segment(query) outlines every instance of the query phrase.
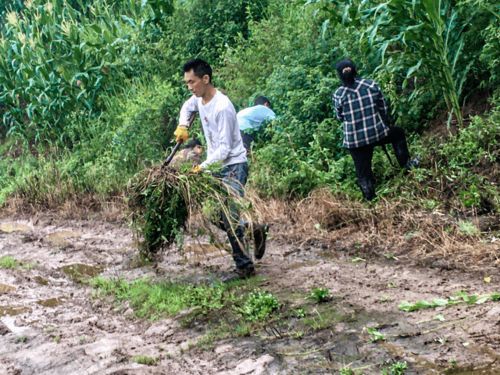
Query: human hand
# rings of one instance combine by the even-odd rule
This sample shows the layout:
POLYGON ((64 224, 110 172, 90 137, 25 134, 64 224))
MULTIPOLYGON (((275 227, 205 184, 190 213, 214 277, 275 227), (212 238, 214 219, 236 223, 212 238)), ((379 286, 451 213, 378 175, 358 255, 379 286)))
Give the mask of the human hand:
POLYGON ((197 174, 202 172, 203 170, 201 166, 199 165, 194 166, 191 170, 191 172, 197 174))
POLYGON ((176 141, 176 142, 181 143, 185 142, 189 137, 188 131, 187 127, 183 125, 179 125, 176 129, 174 133, 174 134, 176 141))

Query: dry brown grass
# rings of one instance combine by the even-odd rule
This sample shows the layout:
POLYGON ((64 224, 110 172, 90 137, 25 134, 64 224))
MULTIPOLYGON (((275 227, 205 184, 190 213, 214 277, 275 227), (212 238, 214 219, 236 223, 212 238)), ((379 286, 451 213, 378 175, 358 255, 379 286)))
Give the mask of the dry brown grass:
POLYGON ((33 204, 19 196, 15 196, 11 197, 0 211, 0 216, 11 216, 15 215, 30 216, 34 216, 42 213, 47 216, 55 216, 60 219, 67 220, 91 219, 97 217, 102 220, 110 222, 121 222, 125 221, 128 215, 126 200, 124 195, 119 195, 105 199, 94 195, 89 194, 87 195, 73 196, 62 201, 45 202, 41 204, 33 204))
MULTIPOLYGON (((450 216, 443 212, 429 212, 415 209, 413 205, 400 201, 381 201, 374 205, 351 201, 335 196, 327 190, 317 190, 307 198, 299 201, 287 202, 276 200, 263 201, 255 197, 255 193, 250 195, 261 221, 271 223, 273 237, 279 240, 301 244, 316 241, 340 246, 345 249, 363 247, 375 255, 392 254, 421 264, 442 267, 477 269, 487 266, 500 267, 500 242, 494 238, 495 231, 472 233, 465 233, 460 230, 457 219, 450 216)), ((478 225, 477 221, 470 224, 478 225)))

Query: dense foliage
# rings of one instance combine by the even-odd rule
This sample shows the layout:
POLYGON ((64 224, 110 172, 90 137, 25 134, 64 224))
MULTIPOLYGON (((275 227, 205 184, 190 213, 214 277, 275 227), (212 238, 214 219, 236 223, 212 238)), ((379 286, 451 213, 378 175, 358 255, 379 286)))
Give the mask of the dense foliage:
POLYGON ((430 208, 443 203, 443 195, 435 192, 450 188, 446 198, 450 208, 498 211, 498 175, 484 170, 499 161, 499 138, 500 23, 495 0, 396 0, 382 1, 292 0, 240 0, 236 1, 174 0, 27 0, 0 4, 0 130, 0 203, 15 194, 28 202, 55 207, 70 199, 87 195, 105 199, 123 192, 130 177, 162 159, 170 144, 180 104, 188 97, 179 73, 183 62, 192 57, 205 57, 215 68, 215 84, 225 90, 238 107, 248 106, 257 94, 268 95, 278 116, 258 141, 252 156, 251 183, 263 196, 304 196, 318 186, 329 186, 334 192, 354 198, 361 196, 355 185, 353 163, 341 147, 341 128, 332 111, 331 94, 339 84, 333 65, 346 55, 358 63, 360 74, 378 81, 390 102, 395 123, 408 131, 412 153, 419 153, 423 166, 413 173, 411 183, 392 168, 380 151, 374 155, 379 197, 404 196, 430 208), (426 133, 430 131, 438 134, 428 143, 426 133))

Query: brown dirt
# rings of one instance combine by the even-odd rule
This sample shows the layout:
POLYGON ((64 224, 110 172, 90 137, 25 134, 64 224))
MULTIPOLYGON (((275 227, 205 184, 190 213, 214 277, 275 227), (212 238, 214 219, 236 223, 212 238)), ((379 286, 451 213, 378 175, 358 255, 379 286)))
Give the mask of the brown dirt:
POLYGON ((341 367, 362 368, 358 373, 379 374, 384 363, 405 360, 408 364, 407 374, 500 374, 500 302, 492 302, 476 305, 463 304, 408 313, 397 310, 399 302, 448 297, 459 291, 475 294, 499 292, 500 276, 498 265, 468 272, 447 267, 422 267, 406 256, 396 241, 382 247, 379 232, 356 237, 356 231, 362 232, 362 223, 372 217, 370 211, 364 215, 340 210, 340 214, 357 223, 343 228, 333 216, 329 222, 329 233, 337 232, 336 237, 326 235, 327 230, 320 225, 306 236, 294 227, 295 239, 284 223, 293 221, 284 213, 274 224, 267 254, 257 265, 260 287, 275 294, 288 306, 303 303, 312 288, 320 286, 330 289, 334 298, 317 308, 318 321, 329 312, 339 317, 326 326, 305 332, 301 337, 291 335, 276 322, 263 331, 248 337, 225 339, 204 350, 195 344, 204 335, 203 327, 183 328, 179 316, 154 322, 137 319, 127 306, 110 304, 92 296, 92 288, 81 281, 81 275, 98 275, 131 279, 147 276, 155 279, 192 281, 217 276, 219 271, 231 269, 232 261, 228 255, 207 245, 188 244, 183 254, 173 248, 166 251, 156 266, 136 266, 135 261, 137 252, 130 229, 124 224, 90 220, 65 220, 49 216, 16 218, 12 216, 0 218, 0 256, 10 255, 29 267, 0 270, 0 374, 320 374, 338 373, 341 367), (136 354, 159 358, 155 366, 138 365, 132 359, 136 354), (387 339, 383 342, 370 342, 366 327, 376 327, 387 339), (436 314, 441 314, 445 321, 435 320, 436 314))

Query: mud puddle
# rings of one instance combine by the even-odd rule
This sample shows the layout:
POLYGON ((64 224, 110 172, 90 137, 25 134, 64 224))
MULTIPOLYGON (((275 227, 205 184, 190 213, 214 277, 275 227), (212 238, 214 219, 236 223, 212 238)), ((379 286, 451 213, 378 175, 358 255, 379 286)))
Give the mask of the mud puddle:
POLYGON ((29 312, 32 310, 30 308, 22 306, 0 306, 0 317, 7 316, 11 316, 29 312))
POLYGON ((42 306, 45 307, 55 307, 65 302, 65 299, 61 297, 54 297, 56 298, 51 298, 39 300, 38 299, 37 304, 42 306))
POLYGON ((88 279, 98 275, 103 271, 103 267, 99 266, 85 264, 75 263, 77 264, 72 264, 60 267, 59 270, 61 271, 72 280, 80 283, 88 279))
POLYGON ((6 294, 11 292, 15 290, 16 288, 13 286, 5 284, 1 284, 0 282, 0 295, 2 294, 6 294))

